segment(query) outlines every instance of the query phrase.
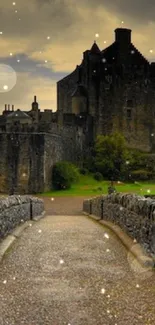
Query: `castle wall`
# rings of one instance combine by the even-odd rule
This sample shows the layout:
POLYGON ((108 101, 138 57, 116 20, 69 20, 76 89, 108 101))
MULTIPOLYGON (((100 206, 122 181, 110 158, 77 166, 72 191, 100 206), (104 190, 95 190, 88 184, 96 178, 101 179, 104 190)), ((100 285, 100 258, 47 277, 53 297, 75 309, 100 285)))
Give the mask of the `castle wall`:
POLYGON ((75 71, 57 83, 57 108, 58 112, 62 110, 64 114, 65 113, 72 113, 72 98, 71 96, 73 92, 75 89, 78 79, 78 73, 77 68, 75 71))
POLYGON ((145 84, 146 81, 144 76, 142 74, 141 78, 134 80, 133 79, 131 83, 129 79, 121 80, 121 77, 117 85, 114 82, 110 85, 109 90, 104 88, 104 81, 102 81, 101 86, 102 91, 100 91, 100 102, 98 130, 97 134, 107 134, 116 132, 120 132, 125 136, 128 146, 132 148, 136 148, 147 152, 155 150, 155 137, 151 135, 155 133, 155 115, 153 107, 154 107, 155 97, 154 93, 153 88, 150 84, 145 84), (128 116, 128 113, 131 113, 131 116, 128 116))
POLYGON ((0 140, 1 153, 0 158, 0 192, 3 193, 13 194, 18 193, 20 194, 37 193, 51 190, 52 180, 52 165, 58 161, 66 160, 80 165, 83 158, 82 154, 83 150, 84 136, 81 128, 73 127, 75 126, 59 128, 55 126, 51 133, 0 133, 0 140))
POLYGON ((45 134, 44 153, 44 191, 50 191, 52 186, 52 166, 57 162, 63 160, 64 156, 63 146, 62 139, 60 134, 45 134))
POLYGON ((7 193, 11 194, 18 193, 24 194, 25 193, 35 193, 43 191, 44 185, 43 170, 44 138, 42 134, 18 133, 1 133, 0 136, 1 155, 0 158, 0 176, 1 174, 0 191, 2 193, 7 193))
POLYGON ((7 186, 8 172, 7 159, 7 143, 6 134, 1 134, 0 132, 0 192, 3 193, 7 192, 7 186))

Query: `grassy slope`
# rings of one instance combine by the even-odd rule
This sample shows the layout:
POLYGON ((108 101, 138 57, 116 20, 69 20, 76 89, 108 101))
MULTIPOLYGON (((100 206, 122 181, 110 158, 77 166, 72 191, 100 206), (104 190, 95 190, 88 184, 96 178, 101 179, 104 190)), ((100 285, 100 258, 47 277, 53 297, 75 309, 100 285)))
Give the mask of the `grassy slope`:
MULTIPOLYGON (((107 189, 109 185, 109 181, 105 181, 99 182, 95 180, 90 176, 86 175, 81 175, 80 177, 80 181, 76 184, 73 185, 71 189, 67 190, 57 191, 55 191, 47 192, 40 195, 44 196, 94 196, 102 194, 107 194, 107 189), (99 187, 103 188, 101 189, 103 190, 98 190, 99 187)), ((119 192, 130 192, 143 195, 150 194, 146 191, 149 190, 151 194, 155 194, 155 182, 138 182, 133 184, 129 183, 119 184, 115 183, 115 187, 118 193, 119 192)))

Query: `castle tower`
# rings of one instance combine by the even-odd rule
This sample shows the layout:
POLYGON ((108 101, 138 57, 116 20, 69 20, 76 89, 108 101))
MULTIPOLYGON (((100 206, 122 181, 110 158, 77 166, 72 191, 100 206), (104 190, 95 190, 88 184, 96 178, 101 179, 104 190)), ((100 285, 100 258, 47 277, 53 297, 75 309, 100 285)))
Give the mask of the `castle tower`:
POLYGON ((115 41, 120 45, 129 45, 131 42, 131 29, 122 28, 119 28, 115 29, 115 41))
POLYGON ((118 52, 118 63, 127 64, 128 60, 129 60, 129 56, 130 50, 129 50, 131 46, 131 29, 122 28, 118 28, 116 29, 115 30, 115 43, 117 44, 118 52))
POLYGON ((78 83, 77 84, 76 88, 72 94, 72 113, 76 115, 83 113, 83 114, 87 113, 87 91, 85 87, 82 84, 78 83))

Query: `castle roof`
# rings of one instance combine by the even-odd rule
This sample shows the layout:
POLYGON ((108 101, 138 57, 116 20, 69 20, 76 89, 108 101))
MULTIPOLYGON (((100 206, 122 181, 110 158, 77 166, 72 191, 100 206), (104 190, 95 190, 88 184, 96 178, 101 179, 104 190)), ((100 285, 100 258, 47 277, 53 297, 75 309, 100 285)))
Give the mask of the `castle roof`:
POLYGON ((79 96, 86 97, 87 95, 87 91, 86 87, 81 84, 77 84, 77 85, 71 96, 74 97, 81 97, 79 96))
POLYGON ((91 53, 98 54, 101 52, 97 44, 96 45, 96 41, 94 41, 94 43, 91 48, 90 51, 91 53))
POLYGON ((7 119, 17 118, 17 117, 21 119, 23 119, 27 118, 31 119, 31 117, 27 114, 19 109, 16 109, 18 110, 11 113, 7 116, 7 119))
MULTIPOLYGON (((106 60, 105 62, 109 63, 116 62, 113 60, 116 60, 119 55, 119 54, 121 50, 120 45, 119 43, 115 41, 114 43, 113 43, 108 47, 101 51, 102 55, 102 58, 105 58, 106 60)), ((136 65, 141 64, 149 64, 149 62, 137 49, 132 43, 129 43, 128 46, 128 53, 130 56, 130 62, 131 62, 136 65)))

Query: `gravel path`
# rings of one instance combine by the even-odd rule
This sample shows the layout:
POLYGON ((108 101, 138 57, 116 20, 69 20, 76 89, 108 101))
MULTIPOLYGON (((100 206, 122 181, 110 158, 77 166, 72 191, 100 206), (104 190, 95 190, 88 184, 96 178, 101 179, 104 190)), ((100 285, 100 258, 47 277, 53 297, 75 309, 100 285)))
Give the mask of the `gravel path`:
POLYGON ((20 239, 15 242, 10 251, 0 264, 0 325, 115 325, 138 325, 155 324, 155 276, 154 272, 143 270, 126 251, 115 235, 101 225, 87 217, 81 215, 81 198, 65 198, 56 198, 52 203, 49 199, 45 199, 47 212, 51 211, 53 215, 47 216, 31 226, 23 233, 20 239), (79 210, 79 215, 74 214, 79 210), (59 215, 60 211, 64 213, 59 215))
POLYGON ((44 200, 45 208, 47 216, 48 215, 77 215, 82 214, 83 200, 87 198, 87 197, 80 196, 82 197, 55 197, 53 202, 51 197, 45 197, 44 200))

